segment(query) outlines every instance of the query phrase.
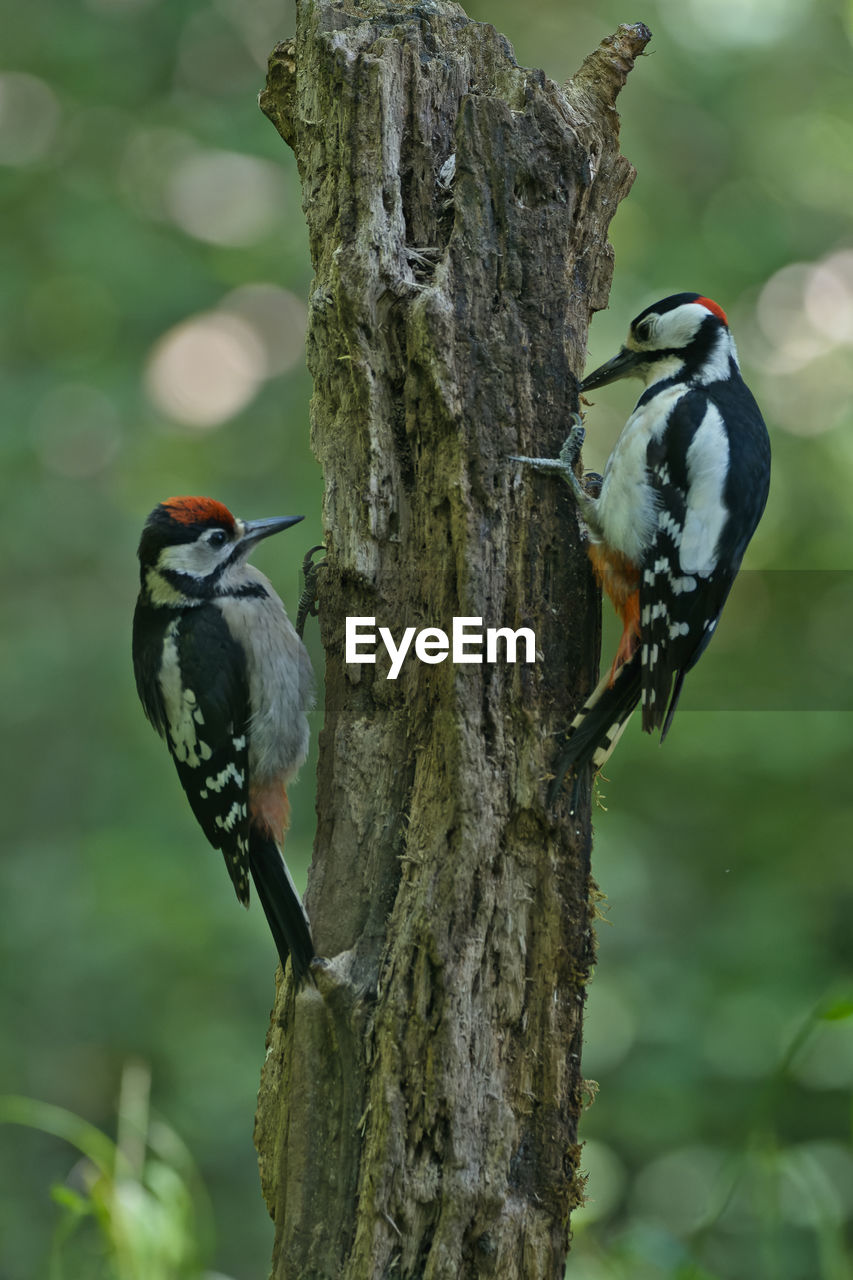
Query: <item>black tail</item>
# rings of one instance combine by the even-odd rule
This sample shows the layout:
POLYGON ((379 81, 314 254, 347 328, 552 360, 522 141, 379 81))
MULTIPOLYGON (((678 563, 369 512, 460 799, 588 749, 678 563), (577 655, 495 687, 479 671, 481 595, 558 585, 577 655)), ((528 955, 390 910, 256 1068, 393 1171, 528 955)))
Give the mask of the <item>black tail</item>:
POLYGON ((310 971, 310 965, 315 953, 307 915, 279 849, 271 838, 251 829, 249 843, 249 862, 253 880, 274 939, 283 969, 290 955, 295 985, 298 989, 310 971))
POLYGON ((640 655, 638 650, 618 671, 611 687, 609 670, 589 697, 567 731, 567 740, 548 793, 548 804, 554 804, 565 776, 571 768, 576 773, 576 779, 572 800, 572 812, 576 809, 582 775, 586 766, 590 764, 595 771, 601 768, 611 754, 640 698, 641 690, 641 668, 640 655))

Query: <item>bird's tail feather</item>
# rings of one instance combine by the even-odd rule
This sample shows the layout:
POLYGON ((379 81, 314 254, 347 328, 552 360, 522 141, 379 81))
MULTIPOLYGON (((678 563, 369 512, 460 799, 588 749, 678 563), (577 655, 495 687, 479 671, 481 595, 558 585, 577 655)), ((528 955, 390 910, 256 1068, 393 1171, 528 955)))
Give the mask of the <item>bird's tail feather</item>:
POLYGON ((308 918, 289 872, 276 844, 271 837, 254 829, 250 832, 249 859, 253 881, 272 933, 283 968, 290 955, 295 986, 299 987, 309 973, 311 962, 315 954, 308 918))
POLYGON ((641 690, 641 667, 639 650, 619 668, 611 686, 609 670, 590 695, 568 729, 564 751, 559 760, 549 792, 549 804, 555 801, 567 772, 572 768, 576 776, 571 807, 574 812, 579 792, 580 780, 586 765, 591 765, 594 771, 599 770, 610 756, 640 698, 641 690))

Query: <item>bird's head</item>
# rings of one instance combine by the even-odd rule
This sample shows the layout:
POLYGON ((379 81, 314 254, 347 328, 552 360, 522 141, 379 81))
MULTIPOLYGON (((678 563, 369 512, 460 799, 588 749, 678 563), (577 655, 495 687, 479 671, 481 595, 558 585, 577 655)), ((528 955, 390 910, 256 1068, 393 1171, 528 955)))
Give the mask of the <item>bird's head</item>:
POLYGON ((278 517, 245 522, 234 516, 224 504, 208 497, 171 497, 158 504, 146 520, 138 549, 142 584, 155 604, 178 604, 185 600, 197 601, 214 595, 225 572, 242 564, 259 541, 302 521, 303 516, 278 517))
POLYGON ((732 359, 737 369, 737 356, 724 310, 710 298, 694 293, 679 293, 650 305, 632 321, 625 344, 613 358, 587 376, 580 384, 581 393, 592 390, 624 377, 638 377, 648 385, 663 379, 676 378, 706 383, 729 376, 732 359))

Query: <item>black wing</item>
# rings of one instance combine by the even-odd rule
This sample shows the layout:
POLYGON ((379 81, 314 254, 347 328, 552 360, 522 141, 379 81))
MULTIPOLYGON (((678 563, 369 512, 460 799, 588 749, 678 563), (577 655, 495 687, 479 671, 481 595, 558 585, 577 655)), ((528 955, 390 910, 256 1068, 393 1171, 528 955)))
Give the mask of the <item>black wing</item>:
POLYGON ((668 731, 685 676, 706 649, 765 504, 769 482, 769 439, 757 405, 742 380, 733 379, 692 390, 675 404, 662 438, 650 442, 646 463, 659 499, 657 531, 641 567, 640 604, 643 729, 649 732, 662 725, 662 739, 668 731), (705 533, 705 553, 697 562, 685 562, 685 528, 701 525, 703 504, 725 511, 712 548, 705 533), (707 432, 700 458, 689 451, 699 430, 707 432), (730 440, 729 423, 737 428, 737 442, 730 440), (732 443, 737 443, 737 465, 733 457, 732 443))
POLYGON ((149 719, 165 739, 196 819, 213 847, 221 849, 238 898, 247 906, 249 901, 248 733, 249 701, 242 650, 233 639, 216 605, 206 604, 179 612, 139 605, 134 624, 134 659, 140 696, 149 719))

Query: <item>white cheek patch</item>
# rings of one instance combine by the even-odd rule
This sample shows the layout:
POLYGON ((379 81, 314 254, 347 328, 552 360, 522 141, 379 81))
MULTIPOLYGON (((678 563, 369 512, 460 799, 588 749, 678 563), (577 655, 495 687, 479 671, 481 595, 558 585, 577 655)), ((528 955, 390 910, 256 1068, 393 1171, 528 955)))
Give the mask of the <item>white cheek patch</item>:
MULTIPOLYGON (((704 305, 697 303, 686 303, 658 317, 648 343, 643 343, 643 348, 650 350, 672 348, 677 351, 685 349, 693 341, 702 325, 712 313, 704 305)), ((732 361, 739 367, 735 344, 727 327, 723 325, 715 332, 713 345, 703 361, 701 369, 694 379, 698 384, 705 385, 728 378, 732 361)), ((663 377, 674 377, 680 370, 674 366, 676 360, 679 367, 683 367, 683 362, 674 357, 659 361, 653 366, 653 381, 659 381, 663 377)))
POLYGON ((661 348, 666 347, 681 348, 686 347, 695 337, 701 325, 709 314, 705 307, 696 303, 686 303, 659 316, 653 331, 654 346, 661 348))
POLYGON ((204 577, 213 572, 221 560, 231 553, 232 547, 214 549, 209 543, 202 541, 181 543, 166 547, 161 551, 156 567, 162 571, 185 574, 195 577, 204 577))

